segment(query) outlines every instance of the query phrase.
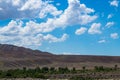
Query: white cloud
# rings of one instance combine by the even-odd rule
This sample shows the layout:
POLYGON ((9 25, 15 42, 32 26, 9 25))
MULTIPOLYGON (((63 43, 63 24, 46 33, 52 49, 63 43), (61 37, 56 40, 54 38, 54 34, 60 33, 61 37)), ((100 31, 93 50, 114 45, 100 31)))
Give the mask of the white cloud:
MULTIPOLYGON (((80 24, 80 25, 89 23, 96 19, 97 17, 96 15, 92 16, 88 14, 91 13, 95 12, 94 11, 93 9, 88 8, 83 4, 79 4, 81 3, 77 0, 70 1, 68 0, 69 4, 68 8, 61 14, 60 15, 58 18, 48 18, 46 22, 36 23, 32 21, 28 22, 26 27, 25 27, 26 29, 31 28, 28 30, 32 29, 30 30, 34 30, 35 28, 36 32, 50 32, 57 28, 62 27, 70 26, 80 24)), ((47 10, 51 10, 51 12, 55 12, 56 11, 53 11, 49 8, 47 8, 47 10)), ((46 8, 45 11, 42 13, 46 12, 46 8)), ((51 13, 53 14, 55 13, 51 13)), ((56 13, 57 15, 57 12, 56 13)), ((43 15, 44 17, 44 14, 43 15)))
POLYGON ((79 0, 71 0, 73 1, 69 0, 68 1, 68 6, 61 15, 57 18, 51 19, 51 24, 50 23, 49 21, 50 26, 51 25, 55 25, 53 26, 56 27, 63 27, 77 25, 85 25, 89 23, 94 21, 97 17, 96 15, 91 16, 90 13, 94 13, 94 10, 90 8, 88 8, 84 5, 86 4, 80 4, 79 0))
POLYGON ((105 40, 99 40, 98 43, 105 43, 107 41, 105 40))
POLYGON ((42 7, 41 5, 43 5, 43 2, 40 0, 29 0, 25 2, 19 10, 24 11, 25 10, 29 10, 38 9, 42 7))
POLYGON ((59 11, 58 12, 57 8, 52 5, 48 4, 50 5, 45 6, 44 9, 41 10, 39 14, 39 17, 42 18, 46 17, 48 13, 49 14, 50 14, 56 17, 57 16, 58 16, 63 13, 62 12, 61 10, 59 11))
POLYGON ((63 35, 59 38, 48 33, 51 32, 57 28, 61 28, 69 26, 78 25, 85 25, 94 21, 97 17, 96 15, 90 14, 95 12, 94 9, 89 8, 84 4, 80 4, 80 1, 78 0, 68 0, 68 7, 63 11, 59 10, 53 5, 48 2, 40 0, 0 0, 0 8, 4 10, 1 10, 0 13, 0 20, 7 19, 20 19, 18 20, 11 20, 8 25, 0 27, 0 43, 12 44, 20 46, 29 47, 37 47, 41 45, 43 41, 54 42, 61 42, 66 40, 68 36, 68 35, 63 33, 63 35), (28 22, 21 21, 27 18, 29 19, 32 18, 37 18, 42 22, 37 22, 29 20, 28 22), (49 15, 53 16, 51 17, 47 16, 49 15), (43 22, 42 21, 42 20, 47 20, 43 22), (8 14, 9 12, 9 16, 8 14))
POLYGON ((14 44, 14 45, 27 47, 32 48, 38 48, 40 45, 41 47, 41 45, 43 41, 56 42, 60 42, 65 41, 68 37, 68 35, 66 34, 62 34, 64 35, 60 38, 58 38, 54 36, 49 34, 45 35, 44 35, 41 33, 42 27, 40 31, 37 29, 40 29, 36 27, 40 26, 32 22, 26 23, 26 26, 23 27, 23 22, 21 21, 16 21, 12 20, 8 25, 0 28, 0 43, 10 44, 14 44))
POLYGON ((44 35, 41 34, 39 34, 35 36, 29 35, 29 36, 15 35, 17 36, 12 35, 0 35, 0 42, 4 44, 13 44, 19 46, 23 46, 29 48, 39 48, 37 47, 41 46, 43 39, 42 41, 42 36, 44 35))
POLYGON ((110 36, 112 39, 118 39, 119 37, 118 33, 111 33, 110 36))
POLYGON ((87 30, 88 29, 84 27, 80 27, 82 28, 76 30, 75 34, 78 35, 84 34, 87 30))
POLYGON ((1 11, 0 12, 0 19, 9 19, 7 18, 12 19, 16 19, 20 18, 18 19, 23 18, 21 19, 30 18, 43 18, 47 16, 48 18, 47 14, 49 14, 54 17, 55 17, 62 13, 62 12, 61 10, 57 10, 57 8, 55 7, 47 1, 37 0, 2 0, 0 3, 0 8, 4 9, 1 11), (9 12, 9 16, 8 14, 9 12))
POLYGON ((119 3, 119 1, 115 0, 114 0, 110 2, 110 5, 113 6, 118 7, 119 3))
POLYGON ((107 24, 105 26, 109 28, 115 24, 114 22, 107 22, 107 24))
MULTIPOLYGON (((95 15, 92 16, 89 14, 94 12, 94 10, 90 8, 88 8, 84 5, 86 4, 80 4, 79 0, 72 0, 74 1, 68 0, 68 6, 63 13, 62 13, 61 9, 60 11, 55 7, 51 4, 47 3, 49 2, 44 2, 40 0, 31 0, 25 1, 19 0, 15 3, 22 3, 16 6, 13 6, 13 2, 12 4, 9 0, 7 3, 7 0, 2 0, 0 4, 2 4, 4 2, 6 3, 1 7, 7 7, 9 5, 11 6, 4 10, 3 10, 6 14, 2 14, 4 13, 0 12, 0 19, 17 18, 33 18, 37 17, 42 18, 46 17, 48 13, 49 13, 54 16, 54 18, 51 18, 47 17, 47 21, 45 22, 37 23, 32 21, 28 22, 27 21, 27 25, 32 26, 30 27, 29 28, 37 28, 39 31, 40 33, 40 31, 45 32, 49 32, 59 27, 63 27, 75 25, 80 24, 80 25, 84 25, 91 22, 97 18, 97 16, 95 15), (34 25, 36 27, 31 27, 34 25), (8 13, 10 14, 8 16, 7 12, 8 13), (59 17, 55 17, 58 16, 59 15, 59 17), (40 6, 37 6, 38 5, 40 6), (25 7, 26 6, 28 7, 25 7), (35 7, 36 6, 38 7, 35 7), (14 14, 15 13, 17 14, 14 14)), ((28 27, 29 26, 26 26, 25 28, 27 27, 28 30, 28 27)))
POLYGON ((113 17, 113 14, 109 14, 107 18, 109 19, 113 17))
POLYGON ((51 4, 50 5, 48 1, 36 0, 1 0, 0 3, 0 8, 3 9, 0 13, 0 19, 6 19, 11 18, 9 19, 28 18, 45 18, 49 14, 53 16, 54 17, 58 16, 59 18, 58 17, 57 21, 63 20, 64 17, 64 20, 65 18, 64 23, 67 22, 67 24, 86 24, 91 22, 97 18, 97 16, 95 15, 92 16, 88 14, 95 12, 94 11, 94 10, 90 8, 87 8, 85 4, 80 4, 79 0, 68 0, 68 7, 63 13, 62 15, 62 11, 57 9, 56 7, 51 4), (73 19, 72 21, 69 19, 73 19), (7 14, 8 12, 9 14, 9 15, 7 14))
POLYGON ((52 35, 48 34, 49 35, 44 36, 44 39, 49 41, 50 43, 55 42, 60 42, 65 41, 68 37, 68 35, 66 34, 62 34, 64 35, 60 38, 57 38, 52 35))
POLYGON ((21 0, 12 0, 12 4, 15 6, 18 6, 22 3, 21 0))
POLYGON ((29 34, 31 32, 27 33, 30 35, 26 35, 22 33, 22 31, 24 28, 22 26, 22 21, 17 21, 19 22, 15 21, 12 20, 7 26, 0 28, 0 43, 11 44, 13 44, 19 46, 30 47, 34 48, 32 47, 37 47, 41 45, 42 37, 44 35, 40 34, 37 34, 36 37, 33 33, 33 35, 29 34))
POLYGON ((101 24, 99 23, 93 23, 89 29, 88 32, 90 34, 101 34, 102 32, 100 30, 101 24))
POLYGON ((96 15, 92 16, 88 14, 95 12, 94 11, 94 10, 90 8, 88 8, 84 5, 86 4, 80 4, 79 0, 68 0, 68 5, 69 3, 68 7, 60 17, 58 20, 58 22, 61 21, 65 21, 63 22, 67 24, 65 25, 70 25, 79 24, 83 25, 91 22, 97 18, 97 16, 96 15))

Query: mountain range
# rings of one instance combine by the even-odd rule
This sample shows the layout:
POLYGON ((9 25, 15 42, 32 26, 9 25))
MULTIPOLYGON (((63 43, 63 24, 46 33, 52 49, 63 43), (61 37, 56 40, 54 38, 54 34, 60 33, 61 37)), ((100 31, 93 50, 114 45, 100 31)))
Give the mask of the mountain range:
POLYGON ((41 67, 45 66, 50 67, 66 67, 73 68, 71 67, 82 68, 80 67, 85 66, 89 68, 93 68, 95 66, 102 66, 111 67, 117 64, 119 67, 120 63, 120 56, 105 56, 89 55, 57 55, 47 52, 43 52, 39 50, 33 50, 28 48, 20 47, 12 45, 6 44, 0 44, 0 69, 4 69, 19 68, 25 67, 32 68, 37 66, 41 67))

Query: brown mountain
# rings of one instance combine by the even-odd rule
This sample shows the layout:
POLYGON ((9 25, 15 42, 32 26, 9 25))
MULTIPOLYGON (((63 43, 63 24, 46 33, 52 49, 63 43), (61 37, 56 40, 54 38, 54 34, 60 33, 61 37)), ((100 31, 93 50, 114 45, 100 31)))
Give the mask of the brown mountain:
POLYGON ((13 68, 21 68, 25 66, 28 67, 45 66, 52 67, 50 66, 55 67, 67 67, 65 66, 72 68, 70 67, 82 68, 80 67, 85 66, 91 68, 97 65, 100 66, 105 66, 110 67, 115 65, 116 63, 119 67, 120 63, 120 57, 118 56, 101 56, 79 55, 54 55, 50 53, 46 52, 44 52, 37 50, 32 50, 27 48, 15 46, 13 45, 4 44, 0 44, 0 69, 13 68))
POLYGON ((31 67, 38 65, 44 65, 52 63, 51 57, 52 59, 53 55, 47 52, 43 52, 36 50, 32 50, 27 48, 14 46, 12 45, 4 44, 0 44, 0 66, 2 67, 6 67, 10 68, 15 67, 20 67, 24 66, 31 67))

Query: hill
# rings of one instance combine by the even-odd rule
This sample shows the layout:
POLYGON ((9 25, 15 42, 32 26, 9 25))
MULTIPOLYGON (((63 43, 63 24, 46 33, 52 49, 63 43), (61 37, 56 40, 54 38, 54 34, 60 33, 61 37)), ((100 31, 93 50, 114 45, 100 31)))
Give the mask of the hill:
POLYGON ((53 56, 51 53, 38 51, 39 50, 32 50, 27 48, 15 46, 13 45, 4 44, 0 44, 0 66, 4 68, 6 67, 6 68, 21 67, 25 66, 28 67, 33 67, 39 65, 44 65, 52 63, 51 59, 53 56))
POLYGON ((42 66, 55 67, 66 67, 66 66, 70 68, 72 67, 81 68, 83 66, 87 66, 85 67, 91 68, 95 66, 102 66, 100 65, 110 67, 115 65, 116 63, 119 67, 120 60, 120 56, 100 56, 84 55, 54 55, 48 52, 43 52, 38 50, 34 50, 22 47, 20 47, 12 45, 4 44, 0 44, 0 69, 13 68, 31 67, 35 67, 37 66, 44 67, 42 66))

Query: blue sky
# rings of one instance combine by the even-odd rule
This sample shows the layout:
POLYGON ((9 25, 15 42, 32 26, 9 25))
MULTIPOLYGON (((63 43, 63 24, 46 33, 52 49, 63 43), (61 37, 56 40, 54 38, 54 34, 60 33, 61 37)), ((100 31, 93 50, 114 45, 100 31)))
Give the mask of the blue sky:
POLYGON ((56 54, 66 54, 85 55, 101 55, 120 56, 120 15, 119 17, 120 11, 120 1, 118 0, 65 0, 0 0, 0 43, 3 44, 11 44, 28 48, 34 49, 38 49, 43 51, 47 51, 56 54))

